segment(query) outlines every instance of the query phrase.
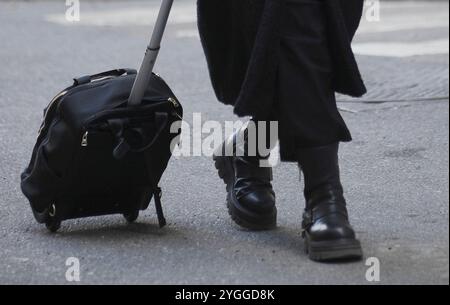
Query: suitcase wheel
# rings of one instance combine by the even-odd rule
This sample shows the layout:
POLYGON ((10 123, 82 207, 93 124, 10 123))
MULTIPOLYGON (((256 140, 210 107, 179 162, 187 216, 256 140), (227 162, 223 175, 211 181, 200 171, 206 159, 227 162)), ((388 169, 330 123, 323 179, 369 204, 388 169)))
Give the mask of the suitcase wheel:
POLYGON ((45 223, 46 227, 51 233, 55 233, 59 230, 61 226, 61 222, 56 216, 56 207, 54 203, 50 208, 48 218, 46 222, 45 223))
POLYGON ((125 219, 128 223, 133 223, 138 219, 139 215, 139 210, 138 210, 131 212, 123 214, 123 215, 125 219))
POLYGON ((50 219, 45 223, 46 227, 51 233, 55 233, 60 229, 61 225, 61 221, 54 219, 50 219))

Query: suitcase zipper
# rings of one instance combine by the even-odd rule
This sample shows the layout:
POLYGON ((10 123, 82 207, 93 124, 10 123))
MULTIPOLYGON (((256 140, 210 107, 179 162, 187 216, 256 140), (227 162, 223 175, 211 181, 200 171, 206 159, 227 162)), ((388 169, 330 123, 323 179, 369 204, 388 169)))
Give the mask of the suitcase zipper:
POLYGON ((61 98, 68 93, 68 90, 64 90, 55 96, 51 101, 47 107, 47 109, 45 112, 43 121, 40 128, 38 132, 38 138, 46 125, 47 116, 54 104, 61 98))
MULTIPOLYGON (((173 106, 176 110, 179 106, 180 108, 180 103, 174 98, 170 97, 168 100, 173 106)), ((180 120, 182 120, 182 116, 175 110, 173 113, 173 115, 174 115, 180 120)))
POLYGON ((88 139, 89 131, 85 131, 85 132, 82 137, 81 144, 82 147, 87 147, 88 145, 88 139))
MULTIPOLYGON (((46 125, 47 116, 53 106, 70 92, 72 94, 80 91, 85 89, 86 88, 83 84, 79 86, 73 86, 69 87, 56 95, 50 102, 47 107, 44 115, 44 119, 38 132, 38 137, 40 136, 46 125)), ((95 80, 95 82, 103 81, 108 79, 110 78, 102 78, 104 79, 95 80)), ((97 87, 98 86, 94 86, 93 88, 97 87)))
MULTIPOLYGON (((89 125, 94 121, 99 118, 98 114, 90 118, 85 122, 81 139, 81 147, 87 147, 88 145, 89 129, 89 125)), ((178 101, 174 98, 171 97, 167 99, 162 99, 162 101, 166 101, 170 103, 174 108, 176 108, 180 107, 180 105, 178 101)), ((182 119, 181 115, 176 112, 176 110, 173 114, 177 116, 180 120, 182 119)), ((107 110, 107 112, 109 111, 111 110, 107 110)))
POLYGON ((178 108, 180 104, 179 104, 177 100, 171 97, 167 100, 176 108, 178 108))

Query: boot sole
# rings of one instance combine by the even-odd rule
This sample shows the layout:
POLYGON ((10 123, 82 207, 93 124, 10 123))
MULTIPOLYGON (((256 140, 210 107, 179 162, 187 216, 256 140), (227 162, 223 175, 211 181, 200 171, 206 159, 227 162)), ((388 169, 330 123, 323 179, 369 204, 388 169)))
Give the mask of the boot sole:
POLYGON ((360 261, 363 257, 363 253, 361 245, 359 241, 355 239, 344 239, 333 241, 311 242, 307 234, 304 239, 305 243, 305 248, 308 255, 311 260, 320 262, 335 261, 360 261))
POLYGON ((235 181, 234 176, 235 178, 234 168, 232 162, 232 157, 213 156, 213 159, 220 178, 223 180, 226 185, 227 194, 227 206, 228 212, 233 221, 240 226, 246 229, 258 231, 269 230, 275 229, 277 225, 277 211, 275 207, 272 213, 263 215, 255 213, 247 209, 239 203, 237 199, 235 199, 232 193, 232 189, 235 181))

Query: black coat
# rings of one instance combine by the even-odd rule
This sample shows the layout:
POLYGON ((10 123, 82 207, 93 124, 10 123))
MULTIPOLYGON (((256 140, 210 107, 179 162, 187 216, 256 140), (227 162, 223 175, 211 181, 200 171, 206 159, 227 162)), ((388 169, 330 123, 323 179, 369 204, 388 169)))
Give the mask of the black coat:
MULTIPOLYGON (((252 116, 265 117, 271 112, 275 93, 275 85, 279 48, 279 40, 278 27, 281 16, 281 10, 284 0, 198 0, 198 16, 200 35, 205 52, 214 89, 219 100, 225 104, 234 105, 234 112, 240 116, 252 116)), ((330 47, 333 57, 335 79, 335 91, 352 96, 362 96, 366 90, 353 53, 351 49, 351 41, 359 25, 363 9, 364 0, 325 0, 329 30, 330 47)))

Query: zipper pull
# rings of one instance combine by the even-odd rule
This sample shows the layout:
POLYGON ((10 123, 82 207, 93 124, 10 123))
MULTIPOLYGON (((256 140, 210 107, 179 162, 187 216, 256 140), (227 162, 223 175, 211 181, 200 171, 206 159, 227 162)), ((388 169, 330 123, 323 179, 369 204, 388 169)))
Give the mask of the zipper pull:
POLYGON ((88 145, 88 136, 89 132, 87 131, 83 134, 81 144, 82 147, 87 147, 88 145))
POLYGON ((179 106, 179 104, 177 100, 173 98, 169 98, 168 101, 176 108, 180 107, 179 106))

